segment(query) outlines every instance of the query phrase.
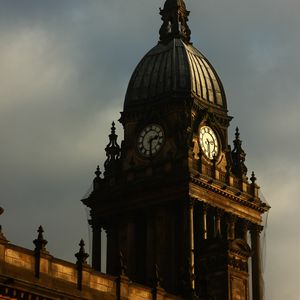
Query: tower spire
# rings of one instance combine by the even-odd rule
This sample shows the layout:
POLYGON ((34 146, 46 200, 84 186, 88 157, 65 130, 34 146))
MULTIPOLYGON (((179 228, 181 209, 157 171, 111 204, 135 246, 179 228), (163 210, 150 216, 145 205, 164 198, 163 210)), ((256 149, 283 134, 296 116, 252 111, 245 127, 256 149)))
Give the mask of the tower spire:
POLYGON ((187 24, 188 18, 190 12, 186 10, 186 6, 183 0, 166 0, 165 4, 163 9, 160 9, 160 14, 162 17, 163 23, 159 31, 160 35, 160 43, 167 43, 173 39, 177 38, 182 40, 187 43, 191 42, 190 41, 190 36, 191 32, 187 24))
POLYGON ((115 124, 116 123, 112 122, 111 133, 109 136, 109 143, 106 147, 105 149, 107 158, 104 164, 105 170, 104 174, 105 176, 113 172, 116 166, 116 164, 120 157, 121 151, 120 147, 117 142, 117 138, 115 124))
POLYGON ((234 144, 234 148, 232 151, 233 169, 233 173, 237 176, 241 178, 246 176, 247 174, 247 168, 245 164, 245 160, 246 154, 242 147, 242 142, 240 139, 240 134, 238 126, 237 128, 236 126, 235 139, 233 142, 234 144))

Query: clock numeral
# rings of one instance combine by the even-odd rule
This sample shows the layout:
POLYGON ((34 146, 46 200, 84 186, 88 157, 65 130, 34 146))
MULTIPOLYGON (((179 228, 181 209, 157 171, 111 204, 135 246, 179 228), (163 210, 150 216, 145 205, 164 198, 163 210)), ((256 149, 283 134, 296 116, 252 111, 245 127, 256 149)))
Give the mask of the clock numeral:
POLYGON ((211 128, 207 126, 203 126, 200 130, 199 134, 200 144, 201 148, 204 153, 209 159, 212 159, 217 155, 218 151, 218 141, 216 136, 214 132, 211 128))
POLYGON ((138 143, 137 147, 139 151, 142 155, 150 157, 151 156, 158 152, 162 145, 164 140, 164 136, 163 129, 158 125, 154 124, 150 124, 145 127, 141 132, 138 138, 138 143))

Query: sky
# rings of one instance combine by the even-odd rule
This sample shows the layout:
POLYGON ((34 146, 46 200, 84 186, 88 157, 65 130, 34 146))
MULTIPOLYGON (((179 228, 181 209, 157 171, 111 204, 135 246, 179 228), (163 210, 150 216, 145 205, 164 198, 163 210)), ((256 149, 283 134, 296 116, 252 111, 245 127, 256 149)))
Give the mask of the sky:
MULTIPOLYGON (((135 67, 146 52, 157 44, 160 25, 159 7, 163 7, 163 0, 97 0, 0 0, 0 193, 0 206, 6 210, 0 218, 4 234, 12 243, 33 249, 32 241, 37 235, 36 231, 39 225, 43 225, 48 243, 47 248, 53 256, 74 261, 81 237, 85 240, 89 251, 88 213, 80 201, 90 190, 95 168, 105 160, 105 151, 111 122, 119 119, 128 82, 135 67)), ((246 164, 250 172, 254 170, 263 194, 272 208, 268 216, 266 236, 265 283, 267 300, 298 300, 300 296, 300 243, 299 230, 300 224, 299 173, 297 168, 300 164, 299 147, 300 90, 299 83, 300 61, 299 57, 300 41, 300 2, 296 0, 186 0, 187 7, 191 11, 189 24, 192 32, 192 43, 211 61, 221 78, 226 92, 230 116, 234 117, 230 127, 231 141, 236 125, 240 128, 244 148, 247 154, 246 164)), ((122 137, 122 127, 117 123, 119 141, 122 137)))

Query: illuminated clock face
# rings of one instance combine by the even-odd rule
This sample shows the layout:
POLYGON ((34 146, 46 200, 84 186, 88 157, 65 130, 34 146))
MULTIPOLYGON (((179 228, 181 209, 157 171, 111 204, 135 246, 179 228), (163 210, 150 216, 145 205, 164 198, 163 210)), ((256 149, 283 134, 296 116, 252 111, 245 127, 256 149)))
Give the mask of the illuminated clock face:
POLYGON ((212 129, 210 127, 206 126, 202 126, 200 129, 200 142, 201 148, 203 152, 207 158, 212 159, 215 157, 213 156, 217 156, 219 150, 218 141, 216 135, 212 129))
POLYGON ((142 129, 138 136, 137 145, 139 151, 143 156, 147 157, 151 157, 158 153, 158 152, 161 148, 164 142, 164 132, 161 126, 157 124, 149 124, 151 125, 147 125, 144 129, 142 129))

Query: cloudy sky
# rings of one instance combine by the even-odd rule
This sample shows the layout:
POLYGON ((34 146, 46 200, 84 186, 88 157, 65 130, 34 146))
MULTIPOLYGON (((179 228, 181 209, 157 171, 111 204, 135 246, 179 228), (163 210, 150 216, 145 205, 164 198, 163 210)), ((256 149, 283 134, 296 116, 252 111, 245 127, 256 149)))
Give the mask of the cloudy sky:
MULTIPOLYGON (((87 213, 79 200, 89 191, 95 167, 105 160, 104 152, 111 121, 119 118, 126 89, 132 71, 144 54, 157 43, 161 21, 157 11, 163 4, 163 0, 93 0, 1 0, 0 18, 0 204, 5 210, 0 220, 6 236, 11 242, 33 249, 32 241, 36 236, 36 229, 40 224, 44 226, 49 251, 55 256, 74 261, 74 254, 77 250, 80 237, 88 241, 87 213)), ((230 114, 235 117, 231 125, 231 132, 239 125, 247 156, 247 168, 255 171, 264 196, 272 207, 268 218, 265 280, 266 284, 266 299, 279 300, 285 299, 298 300, 300 296, 300 242, 299 229, 300 225, 299 172, 296 168, 300 166, 299 145, 300 94, 299 83, 300 61, 299 57, 300 41, 300 0, 185 0, 191 13, 190 23, 193 44, 207 56, 218 72, 225 86, 230 114)), ((122 128, 118 126, 119 136, 122 128)))

